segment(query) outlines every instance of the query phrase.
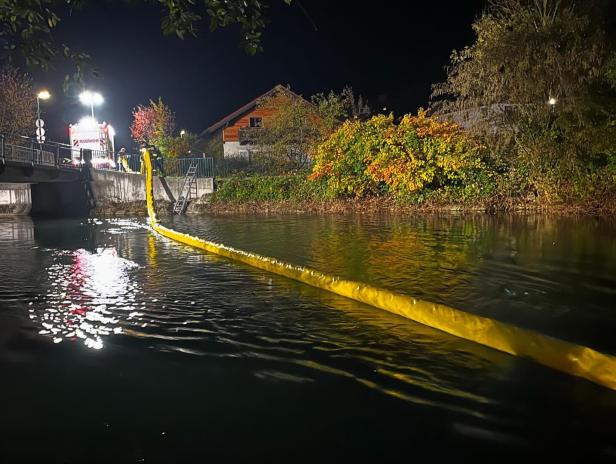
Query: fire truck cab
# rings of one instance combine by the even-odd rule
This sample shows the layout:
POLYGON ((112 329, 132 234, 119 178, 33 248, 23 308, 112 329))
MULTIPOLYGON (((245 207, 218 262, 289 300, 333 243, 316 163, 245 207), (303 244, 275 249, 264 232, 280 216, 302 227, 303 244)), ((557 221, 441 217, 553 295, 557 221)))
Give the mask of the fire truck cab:
POLYGON ((91 155, 92 165, 97 168, 111 168, 115 167, 114 156, 114 140, 115 132, 112 126, 105 122, 100 123, 91 117, 85 117, 76 124, 70 124, 69 129, 72 162, 75 164, 80 164, 84 162, 84 151, 88 150, 91 155))

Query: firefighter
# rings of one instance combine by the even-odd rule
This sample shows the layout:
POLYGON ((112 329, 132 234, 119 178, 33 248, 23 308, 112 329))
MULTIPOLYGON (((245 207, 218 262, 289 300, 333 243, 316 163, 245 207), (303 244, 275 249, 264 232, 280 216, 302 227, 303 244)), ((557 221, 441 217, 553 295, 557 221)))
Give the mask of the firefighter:
POLYGON ((128 161, 128 156, 126 152, 126 151, 125 147, 121 148, 117 156, 117 163, 118 171, 123 172, 121 171, 129 172, 128 161))
POLYGON ((158 150, 154 147, 150 147, 150 151, 152 156, 153 166, 153 167, 156 171, 158 176, 160 177, 164 177, 163 166, 163 160, 162 156, 158 150))

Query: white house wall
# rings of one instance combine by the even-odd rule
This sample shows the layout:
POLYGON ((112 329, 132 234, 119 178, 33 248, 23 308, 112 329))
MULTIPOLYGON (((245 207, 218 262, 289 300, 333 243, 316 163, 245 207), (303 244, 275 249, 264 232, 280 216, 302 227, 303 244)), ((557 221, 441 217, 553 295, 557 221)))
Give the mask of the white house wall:
POLYGON ((239 141, 237 142, 223 142, 223 150, 224 158, 240 158, 249 159, 249 148, 245 145, 241 145, 239 141))

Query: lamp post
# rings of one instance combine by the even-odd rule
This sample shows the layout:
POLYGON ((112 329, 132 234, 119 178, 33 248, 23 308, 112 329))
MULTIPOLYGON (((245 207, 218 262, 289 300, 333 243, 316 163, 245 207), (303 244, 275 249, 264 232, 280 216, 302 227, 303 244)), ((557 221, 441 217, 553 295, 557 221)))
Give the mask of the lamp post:
POLYGON ((551 96, 548 101, 548 104, 552 113, 554 113, 555 107, 558 102, 556 98, 551 96))
POLYGON ((83 91, 79 96, 81 103, 87 106, 90 106, 91 110, 91 117, 94 118, 94 106, 100 105, 105 101, 100 93, 88 91, 83 91))
POLYGON ((37 110, 36 133, 39 144, 43 143, 45 139, 43 126, 44 124, 41 118, 40 104, 40 100, 48 100, 52 95, 46 90, 42 90, 36 95, 37 101, 37 110))
POLYGON ((40 111, 40 100, 45 100, 50 99, 51 95, 48 90, 43 90, 37 94, 37 118, 39 119, 41 118, 40 111))

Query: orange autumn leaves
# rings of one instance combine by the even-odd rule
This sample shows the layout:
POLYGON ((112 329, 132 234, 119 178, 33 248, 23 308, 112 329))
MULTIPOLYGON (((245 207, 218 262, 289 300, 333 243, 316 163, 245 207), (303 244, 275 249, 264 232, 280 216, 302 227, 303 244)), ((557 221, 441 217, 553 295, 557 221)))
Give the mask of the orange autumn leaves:
POLYGON ((388 193, 398 198, 403 198, 424 190, 435 190, 448 186, 459 186, 473 178, 473 174, 482 168, 478 145, 471 140, 457 124, 440 121, 420 110, 417 115, 406 115, 396 124, 392 115, 377 115, 366 121, 350 120, 341 125, 327 140, 319 145, 315 152, 312 179, 325 179, 331 196, 352 196, 359 197, 371 194, 388 193))

